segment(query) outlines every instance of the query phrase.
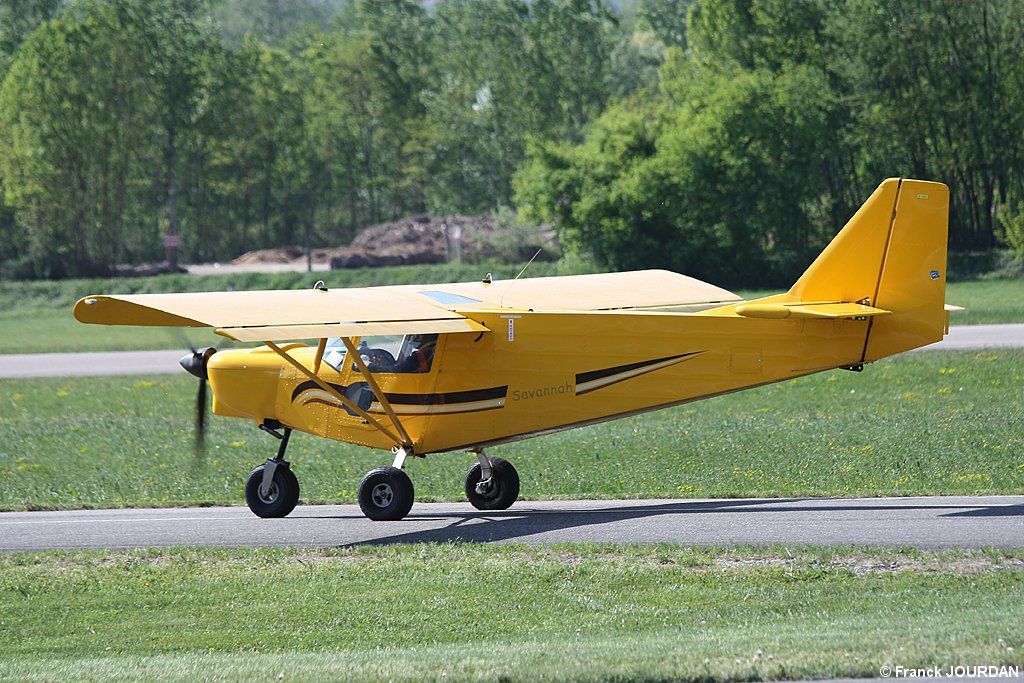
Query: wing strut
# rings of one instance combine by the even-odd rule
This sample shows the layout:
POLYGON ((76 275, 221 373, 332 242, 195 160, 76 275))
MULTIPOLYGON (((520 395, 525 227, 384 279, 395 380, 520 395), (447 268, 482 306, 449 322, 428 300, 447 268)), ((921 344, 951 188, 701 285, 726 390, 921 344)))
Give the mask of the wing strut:
POLYGON ((349 337, 341 337, 349 355, 365 379, 392 423, 404 440, 403 445, 407 447, 412 446, 412 441, 373 375, 368 369, 354 345, 349 337))
POLYGON ((319 374, 320 369, 323 357, 325 352, 328 339, 326 336, 319 339, 314 364, 314 368, 313 370, 314 374, 319 374))
POLYGON ((305 367, 273 342, 267 341, 266 345, 293 367, 309 379, 316 383, 319 387, 339 400, 345 407, 365 420, 396 443, 404 446, 411 445, 408 441, 404 441, 388 429, 373 417, 356 405, 335 388, 305 367))

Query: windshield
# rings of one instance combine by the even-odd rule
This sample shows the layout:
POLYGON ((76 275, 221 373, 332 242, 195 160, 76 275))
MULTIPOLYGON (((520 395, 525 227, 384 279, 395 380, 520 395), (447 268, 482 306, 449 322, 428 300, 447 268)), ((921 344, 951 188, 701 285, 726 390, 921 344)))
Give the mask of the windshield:
MULTIPOLYGON (((364 337, 357 343, 357 351, 370 372, 400 374, 429 372, 431 370, 438 334, 414 334, 412 335, 393 335, 364 337)), ((340 338, 328 338, 323 360, 335 370, 340 372, 345 363, 346 347, 340 338)), ((353 370, 359 370, 353 364, 353 370)))

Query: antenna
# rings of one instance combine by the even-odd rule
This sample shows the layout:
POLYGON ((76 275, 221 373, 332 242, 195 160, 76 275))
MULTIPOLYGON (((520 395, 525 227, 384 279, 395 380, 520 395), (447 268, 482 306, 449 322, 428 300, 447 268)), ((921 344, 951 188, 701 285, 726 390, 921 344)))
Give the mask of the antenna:
POLYGON ((538 248, 537 252, 533 256, 509 284, 505 289, 499 301, 499 308, 503 308, 503 303, 504 297, 516 280, 518 280, 541 252, 543 248, 538 248))
POLYGON ((543 248, 538 248, 537 252, 533 256, 513 280, 517 280, 521 276, 537 257, 541 252, 543 248))

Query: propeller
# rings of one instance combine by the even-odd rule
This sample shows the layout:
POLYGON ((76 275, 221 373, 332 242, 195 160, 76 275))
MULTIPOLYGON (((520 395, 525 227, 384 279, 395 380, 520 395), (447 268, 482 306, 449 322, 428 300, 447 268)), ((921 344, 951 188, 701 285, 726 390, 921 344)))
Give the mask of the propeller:
POLYGON ((196 397, 195 436, 194 452, 197 457, 201 456, 205 448, 205 436, 207 405, 207 384, 208 376, 207 367, 209 360, 217 351, 217 347, 206 347, 199 349, 195 348, 186 338, 187 346, 191 351, 180 359, 179 364, 188 372, 199 379, 199 384, 196 397))

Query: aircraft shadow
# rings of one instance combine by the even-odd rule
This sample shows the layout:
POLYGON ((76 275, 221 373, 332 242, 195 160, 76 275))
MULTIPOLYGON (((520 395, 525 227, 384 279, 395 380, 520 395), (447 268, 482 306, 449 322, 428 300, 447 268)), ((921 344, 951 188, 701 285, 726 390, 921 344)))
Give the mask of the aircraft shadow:
MULTIPOLYGON (((451 524, 438 528, 406 532, 352 543, 345 546, 459 542, 484 543, 506 541, 554 531, 583 528, 612 522, 679 514, 796 512, 833 513, 839 511, 891 511, 950 510, 941 517, 1024 517, 1024 505, 979 505, 966 510, 963 505, 917 503, 902 505, 885 504, 827 505, 827 499, 755 499, 745 500, 699 501, 576 510, 565 509, 453 513, 441 515, 427 513, 421 517, 413 511, 408 520, 433 521, 452 520, 451 524)), ((346 519, 350 516, 344 515, 333 518, 346 519)))

